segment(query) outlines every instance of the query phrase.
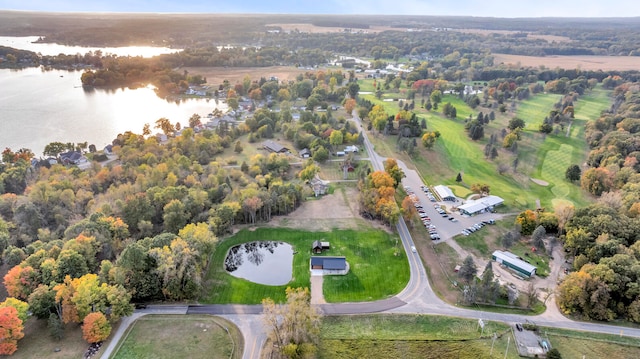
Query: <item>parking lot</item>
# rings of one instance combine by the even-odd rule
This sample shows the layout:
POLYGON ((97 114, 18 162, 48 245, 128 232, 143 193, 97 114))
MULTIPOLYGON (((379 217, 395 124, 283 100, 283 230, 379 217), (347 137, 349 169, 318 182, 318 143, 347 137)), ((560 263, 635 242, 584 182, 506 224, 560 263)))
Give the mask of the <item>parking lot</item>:
POLYGON ((459 199, 455 202, 447 201, 440 201, 431 191, 427 186, 422 185, 418 188, 414 188, 406 184, 404 188, 407 194, 411 199, 418 212, 422 223, 429 234, 428 235, 433 241, 441 241, 452 238, 457 235, 467 235, 476 231, 481 230, 483 226, 494 223, 496 215, 492 213, 485 213, 470 217, 461 215, 459 212, 451 210, 452 208, 463 203, 459 199))

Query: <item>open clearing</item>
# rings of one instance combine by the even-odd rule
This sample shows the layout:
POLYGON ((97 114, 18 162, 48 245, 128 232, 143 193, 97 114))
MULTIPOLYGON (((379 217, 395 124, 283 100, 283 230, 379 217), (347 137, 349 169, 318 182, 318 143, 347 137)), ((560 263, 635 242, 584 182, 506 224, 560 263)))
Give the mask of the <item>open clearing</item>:
POLYGON ((215 252, 206 277, 202 296, 198 299, 203 303, 214 303, 259 304, 263 298, 271 298, 277 302, 285 301, 285 287, 310 287, 310 275, 309 262, 313 240, 329 241, 332 248, 323 255, 336 256, 345 256, 350 266, 349 274, 342 276, 330 276, 325 278, 323 290, 327 302, 347 302, 368 301, 387 298, 399 293, 409 281, 409 270, 406 253, 397 246, 397 235, 390 235, 384 231, 363 227, 357 230, 334 230, 323 232, 312 232, 287 228, 272 228, 264 227, 241 231, 221 242, 215 252), (292 280, 285 285, 277 286, 262 285, 232 276, 226 272, 223 263, 230 248, 235 245, 248 242, 266 240, 282 241, 292 245, 294 249, 292 280))
MULTIPOLYGON (((298 31, 304 33, 332 33, 343 32, 349 27, 331 27, 319 26, 308 23, 279 23, 275 24, 270 24, 264 25, 270 27, 280 27, 284 32, 298 31)), ((405 31, 405 29, 389 27, 387 26, 371 26, 368 28, 349 28, 353 32, 378 33, 384 31, 405 31)))
POLYGON ((188 71, 191 74, 200 75, 206 78, 208 84, 214 86, 221 84, 224 80, 228 80, 232 84, 241 83, 247 74, 253 80, 258 80, 262 77, 268 78, 272 77, 277 77, 279 81, 284 81, 295 80, 296 76, 310 70, 302 68, 298 68, 291 66, 273 66, 269 67, 185 67, 180 69, 188 71))
MULTIPOLYGON (((477 29, 453 29, 450 31, 455 31, 463 33, 477 34, 487 36, 494 34, 508 35, 519 34, 523 31, 505 30, 477 29)), ((544 40, 548 42, 567 42, 572 41, 569 37, 553 35, 527 33, 527 39, 540 39, 544 40)))
POLYGON ((640 57, 634 56, 551 56, 541 57, 505 54, 494 54, 494 63, 497 64, 503 63, 507 65, 527 67, 535 67, 544 66, 552 69, 558 67, 560 68, 571 69, 579 68, 583 70, 604 70, 602 71, 615 70, 625 71, 628 70, 636 70, 640 68, 640 57))
POLYGON ((207 358, 218 359, 241 358, 242 354, 243 342, 242 336, 235 325, 219 317, 207 316, 172 315, 147 315, 136 320, 113 357, 114 359, 137 358, 207 358))

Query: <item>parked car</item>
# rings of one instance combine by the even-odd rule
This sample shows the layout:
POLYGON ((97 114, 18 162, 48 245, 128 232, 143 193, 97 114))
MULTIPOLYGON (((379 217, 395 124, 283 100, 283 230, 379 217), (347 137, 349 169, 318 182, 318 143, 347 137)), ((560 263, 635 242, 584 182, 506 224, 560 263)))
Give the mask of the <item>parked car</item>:
POLYGON ((520 323, 516 323, 515 326, 518 331, 523 331, 523 328, 521 324, 520 323))

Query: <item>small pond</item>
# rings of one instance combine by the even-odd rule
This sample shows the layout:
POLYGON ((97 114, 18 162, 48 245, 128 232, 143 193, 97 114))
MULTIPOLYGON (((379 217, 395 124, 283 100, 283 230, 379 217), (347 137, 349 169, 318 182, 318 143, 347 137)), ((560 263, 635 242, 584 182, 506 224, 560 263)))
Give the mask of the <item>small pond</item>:
POLYGON ((232 247, 229 251, 225 260, 225 269, 233 276, 240 278, 246 279, 252 282, 268 285, 284 285, 291 281, 292 277, 293 257, 293 250, 292 246, 283 242, 267 241, 259 241, 246 243, 232 247))

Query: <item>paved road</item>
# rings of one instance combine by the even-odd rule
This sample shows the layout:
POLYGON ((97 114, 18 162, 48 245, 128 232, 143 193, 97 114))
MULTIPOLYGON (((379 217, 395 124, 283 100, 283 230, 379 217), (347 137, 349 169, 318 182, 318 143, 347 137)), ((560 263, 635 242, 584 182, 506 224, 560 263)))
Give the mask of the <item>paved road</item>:
MULTIPOLYGON (((414 243, 404 221, 400 218, 397 229, 403 245, 408 256, 410 268, 410 279, 408 285, 395 297, 372 302, 328 304, 318 305, 324 314, 359 314, 380 312, 443 315, 505 322, 509 323, 522 322, 526 319, 539 325, 553 327, 629 336, 640 338, 640 329, 628 328, 596 323, 577 322, 566 318, 557 311, 553 297, 548 304, 548 310, 539 316, 527 316, 476 311, 451 305, 443 301, 435 294, 430 286, 422 260, 417 253, 413 253, 410 248, 414 243)), ((235 323, 244 335, 244 346, 243 359, 259 359, 261 348, 266 339, 266 330, 262 322, 262 307, 258 305, 197 305, 193 306, 150 306, 144 310, 135 312, 133 316, 124 319, 101 358, 108 359, 127 327, 139 316, 149 314, 165 314, 170 313, 219 315, 235 323)), ((402 182, 413 188, 417 194, 419 191, 426 200, 424 208, 428 208, 428 200, 420 190, 423 181, 416 172, 411 170, 399 160, 398 165, 404 170, 408 177, 402 182)), ((366 151, 375 170, 382 170, 384 158, 375 153, 359 120, 354 113, 354 120, 364 135, 366 151)), ((437 227, 441 227, 450 238, 454 227, 461 226, 468 226, 467 222, 478 221, 479 217, 456 224, 436 215, 431 218, 437 227)))

